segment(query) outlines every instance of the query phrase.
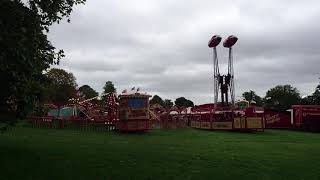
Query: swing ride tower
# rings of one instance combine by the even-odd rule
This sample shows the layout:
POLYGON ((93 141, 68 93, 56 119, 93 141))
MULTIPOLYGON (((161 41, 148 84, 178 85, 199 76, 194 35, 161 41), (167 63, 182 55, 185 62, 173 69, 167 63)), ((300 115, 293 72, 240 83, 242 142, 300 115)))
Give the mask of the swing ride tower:
POLYGON ((232 49, 233 45, 237 42, 238 38, 237 37, 232 35, 227 38, 223 43, 223 46, 229 49, 228 68, 228 72, 226 75, 220 74, 219 67, 218 57, 216 48, 220 43, 222 39, 219 35, 214 35, 210 40, 208 43, 209 48, 213 48, 213 58, 214 78, 214 82, 213 80, 214 88, 214 103, 216 107, 218 103, 219 92, 220 90, 221 100, 221 105, 224 106, 229 106, 229 101, 233 107, 235 103, 235 93, 234 80, 233 59, 233 54, 232 49), (230 102, 229 99, 229 93, 230 95, 230 102))

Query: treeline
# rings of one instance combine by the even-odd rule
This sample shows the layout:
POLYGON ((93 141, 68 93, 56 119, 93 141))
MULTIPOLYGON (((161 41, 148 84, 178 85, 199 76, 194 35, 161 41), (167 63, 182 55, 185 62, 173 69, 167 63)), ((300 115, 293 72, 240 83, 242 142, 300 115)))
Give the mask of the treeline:
POLYGON ((246 100, 250 102, 254 101, 258 106, 261 106, 267 109, 279 111, 285 111, 291 108, 291 106, 295 104, 314 105, 319 105, 320 103, 320 83, 315 89, 315 91, 310 95, 303 97, 301 95, 297 88, 293 87, 290 85, 278 85, 272 88, 267 91, 265 96, 263 97, 258 96, 255 92, 251 90, 247 92, 244 92, 242 95, 246 100))
POLYGON ((173 103, 172 100, 168 99, 164 99, 164 100, 159 96, 158 95, 154 95, 151 99, 150 101, 150 105, 152 105, 157 104, 162 106, 163 107, 168 109, 174 106, 174 105, 180 108, 193 107, 194 105, 194 103, 190 100, 186 99, 185 97, 181 97, 177 98, 173 103))
MULTIPOLYGON (((307 104, 311 105, 320 104, 320 83, 315 89, 315 91, 310 95, 302 97, 297 88, 290 85, 278 85, 272 88, 267 91, 264 97, 257 95, 255 91, 251 90, 243 93, 242 97, 248 101, 264 108, 279 111, 284 111, 288 109, 295 104, 307 104)), ((62 69, 52 68, 45 74, 47 79, 47 84, 45 89, 43 92, 43 97, 41 102, 53 103, 58 104, 66 104, 68 101, 68 99, 75 97, 77 92, 80 93, 80 96, 85 99, 91 98, 99 95, 99 93, 88 85, 84 85, 78 88, 77 89, 77 85, 76 80, 72 73, 69 73, 62 69)), ((150 103, 152 105, 157 104, 163 106, 161 107, 170 108, 175 105, 178 107, 193 107, 194 103, 190 100, 183 97, 178 98, 173 101, 170 99, 162 99, 159 95, 155 95, 151 98, 150 103)), ((107 81, 103 87, 101 93, 116 92, 117 91, 114 85, 111 81, 107 81)))
MULTIPOLYGON (((45 75, 47 82, 42 92, 42 96, 39 102, 41 104, 48 103, 52 103, 58 105, 63 105, 68 103, 69 99, 77 97, 77 98, 86 99, 92 98, 98 96, 99 94, 98 92, 88 85, 82 85, 78 89, 75 76, 71 73, 66 72, 64 69, 53 68, 46 72, 45 75)), ((116 89, 111 81, 107 81, 103 87, 101 93, 105 93, 116 92, 116 89)))
MULTIPOLYGON (((38 102, 42 104, 47 103, 52 103, 56 104, 61 105, 68 103, 68 100, 75 97, 80 97, 83 99, 87 99, 95 97, 99 95, 98 92, 88 85, 83 85, 78 88, 77 87, 76 79, 72 73, 69 73, 62 69, 53 68, 44 74, 47 79, 47 82, 42 92, 42 97, 39 99, 42 99, 38 102)), ((169 99, 162 99, 159 95, 155 95, 151 98, 150 103, 151 105, 158 104, 163 107, 170 108, 175 105, 179 107, 193 107, 194 103, 190 100, 183 97, 178 98, 173 102, 169 99)), ((116 93, 117 91, 112 81, 107 81, 103 87, 101 93, 107 93, 114 92, 116 93)))
MULTIPOLYGON (((35 91, 36 97, 33 101, 33 105, 29 108, 23 109, 25 111, 20 111, 16 108, 16 112, 22 116, 28 114, 33 110, 32 107, 38 107, 48 103, 52 103, 58 105, 64 105, 68 103, 69 99, 77 97, 83 99, 87 99, 95 97, 99 95, 97 91, 88 85, 83 85, 78 87, 75 76, 73 74, 62 69, 52 68, 45 72, 43 80, 46 82, 35 91)), ((320 83, 311 95, 304 97, 301 96, 298 90, 290 85, 279 85, 272 88, 267 91, 265 96, 261 97, 252 90, 243 93, 242 97, 251 103, 254 103, 267 109, 282 111, 289 109, 294 104, 320 104, 320 83)), ((178 98, 173 101, 170 99, 163 99, 158 95, 154 95, 150 100, 150 105, 154 105, 157 104, 167 109, 176 106, 180 108, 193 107, 194 103, 190 100, 183 97, 178 98)), ((107 81, 102 88, 100 94, 113 92, 118 93, 112 81, 107 81)))

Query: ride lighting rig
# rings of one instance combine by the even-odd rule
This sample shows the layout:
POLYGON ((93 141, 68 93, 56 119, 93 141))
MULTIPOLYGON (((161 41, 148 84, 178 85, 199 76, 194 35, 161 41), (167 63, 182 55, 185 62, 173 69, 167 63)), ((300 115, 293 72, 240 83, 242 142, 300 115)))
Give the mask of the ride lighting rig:
POLYGON ((208 43, 209 48, 213 48, 213 56, 214 78, 214 102, 216 106, 218 102, 218 98, 219 90, 220 88, 221 98, 221 102, 223 106, 229 104, 228 98, 228 94, 230 90, 231 103, 234 107, 235 101, 235 95, 234 80, 233 59, 232 46, 236 43, 238 39, 237 37, 232 35, 227 38, 223 43, 223 47, 229 48, 228 68, 228 72, 227 75, 221 75, 219 71, 219 66, 217 52, 216 48, 220 43, 222 39, 219 35, 214 35, 210 40, 208 43))

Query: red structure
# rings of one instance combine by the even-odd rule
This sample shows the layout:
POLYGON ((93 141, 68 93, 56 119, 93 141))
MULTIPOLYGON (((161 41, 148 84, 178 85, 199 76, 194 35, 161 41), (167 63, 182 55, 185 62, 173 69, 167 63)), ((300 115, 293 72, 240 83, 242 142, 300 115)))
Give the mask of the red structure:
POLYGON ((268 111, 265 112, 265 118, 266 128, 289 129, 298 129, 308 131, 319 131, 320 129, 320 105, 294 105, 293 104, 292 109, 287 110, 286 112, 268 111))
POLYGON ((115 126, 116 130, 128 132, 137 131, 146 131, 150 129, 151 127, 151 123, 149 113, 149 98, 152 96, 145 94, 136 93, 132 94, 125 94, 119 95, 119 120, 117 121, 116 122, 115 126))
POLYGON ((208 47, 211 48, 216 48, 214 47, 218 46, 222 39, 219 35, 214 35, 210 40, 208 43, 208 47))
POLYGON ((269 111, 265 111, 264 113, 266 128, 277 129, 288 129, 292 127, 291 121, 291 117, 290 112, 281 112, 273 111, 267 110, 269 111))
POLYGON ((93 102, 95 100, 99 98, 99 96, 88 99, 81 101, 77 98, 70 99, 70 103, 66 105, 59 108, 51 109, 45 114, 42 116, 32 116, 28 117, 28 121, 34 126, 38 127, 57 128, 64 128, 83 129, 90 130, 88 129, 97 130, 114 130, 115 123, 118 119, 118 105, 116 101, 116 97, 115 93, 108 93, 100 95, 106 97, 106 102, 101 105, 93 102))
POLYGON ((309 131, 319 131, 320 129, 320 105, 293 105, 292 108, 293 112, 292 123, 294 128, 301 129, 309 131))
POLYGON ((223 46, 229 48, 230 48, 237 42, 238 38, 235 36, 232 35, 230 36, 224 41, 223 46))
POLYGON ((234 69, 233 66, 233 56, 232 47, 234 46, 238 39, 236 36, 231 35, 224 41, 223 46, 228 48, 229 52, 228 65, 228 69, 227 74, 223 75, 220 71, 216 48, 221 41, 221 37, 218 35, 214 35, 210 40, 208 44, 209 48, 213 49, 214 84, 214 104, 206 104, 194 107, 190 116, 191 120, 191 127, 203 129, 220 130, 263 130, 265 126, 264 121, 263 111, 256 111, 256 107, 251 107, 244 109, 236 108, 235 103, 234 69), (220 101, 218 104, 219 95, 220 91, 220 101))
POLYGON ((197 106, 193 109, 193 112, 190 117, 191 119, 191 127, 195 128, 213 130, 226 130, 249 131, 263 131, 265 126, 264 121, 263 111, 257 111, 255 108, 251 107, 244 110, 238 110, 228 107, 223 107, 212 108, 212 104, 203 105, 197 106))
POLYGON ((234 36, 229 36, 224 42, 224 47, 228 48, 229 50, 228 67, 228 73, 224 75, 220 73, 217 53, 216 46, 218 46, 221 41, 221 37, 218 35, 214 35, 210 40, 208 44, 209 48, 213 48, 213 56, 214 78, 214 82, 213 80, 214 88, 214 103, 217 104, 219 91, 220 91, 221 99, 221 103, 224 105, 228 106, 230 101, 233 106, 235 105, 235 97, 234 78, 233 59, 232 46, 237 42, 238 38, 234 36), (230 96, 230 100, 229 102, 229 98, 230 96))

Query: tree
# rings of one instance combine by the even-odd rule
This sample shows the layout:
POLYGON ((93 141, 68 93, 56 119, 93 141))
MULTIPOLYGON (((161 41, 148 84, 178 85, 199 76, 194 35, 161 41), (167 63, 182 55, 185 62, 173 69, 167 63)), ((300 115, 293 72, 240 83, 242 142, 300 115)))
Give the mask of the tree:
POLYGON ((313 98, 313 104, 315 104, 319 105, 320 103, 320 83, 316 88, 315 92, 312 94, 313 98))
POLYGON ((263 104, 262 98, 255 93, 255 92, 251 90, 248 92, 244 92, 242 95, 247 101, 252 102, 250 101, 255 101, 258 106, 262 106, 263 104))
POLYGON ((311 105, 319 105, 320 103, 320 83, 316 88, 314 92, 313 94, 312 92, 312 95, 307 96, 302 99, 302 104, 311 105))
POLYGON ((164 103, 163 99, 159 96, 158 95, 154 95, 150 101, 149 100, 150 105, 158 104, 164 107, 164 103))
POLYGON ((165 99, 164 102, 164 107, 168 109, 169 109, 175 104, 169 99, 165 99))
POLYGON ((84 0, 59 0, 55 1, 41 0, 28 0, 23 3, 19 0, 0 0, 0 25, 1 29, 0 34, 0 80, 2 83, 2 87, 0 91, 0 120, 5 119, 13 120, 17 116, 22 117, 29 111, 42 95, 42 91, 46 82, 46 78, 43 72, 54 64, 59 64, 60 59, 64 56, 62 50, 57 51, 47 38, 47 34, 49 30, 49 26, 55 22, 59 22, 64 17, 69 17, 73 6, 80 3, 84 3, 84 0))
POLYGON ((194 103, 190 100, 187 100, 187 106, 185 107, 194 107, 194 103))
POLYGON ((267 91, 265 99, 265 106, 267 109, 271 109, 280 111, 284 111, 292 107, 291 106, 291 105, 300 103, 301 99, 300 94, 297 89, 298 88, 295 88, 290 85, 279 85, 267 91))
POLYGON ((179 107, 180 108, 185 107, 183 108, 189 107, 193 107, 194 105, 194 103, 190 100, 187 99, 183 97, 180 97, 175 100, 175 105, 179 107))
POLYGON ((72 73, 69 73, 62 69, 55 68, 51 68, 46 74, 47 78, 48 78, 49 82, 46 88, 46 101, 56 103, 54 104, 60 105, 65 104, 67 103, 69 99, 75 97, 77 84, 76 83, 76 79, 72 73))
POLYGON ((306 96, 301 99, 301 104, 307 105, 311 105, 315 104, 315 101, 313 95, 308 95, 310 96, 306 96))
POLYGON ((84 98, 88 99, 91 98, 98 96, 98 92, 97 92, 92 88, 88 85, 84 85, 79 88, 79 92, 84 96, 84 98))
MULTIPOLYGON (((108 93, 116 93, 116 87, 115 89, 114 85, 112 81, 107 81, 104 86, 103 89, 103 93, 107 94, 108 93)), ((106 103, 106 96, 103 96, 102 99, 102 104, 106 103)))
POLYGON ((103 93, 112 93, 110 92, 116 93, 116 87, 115 89, 114 85, 112 81, 107 81, 104 86, 103 89, 103 93))

